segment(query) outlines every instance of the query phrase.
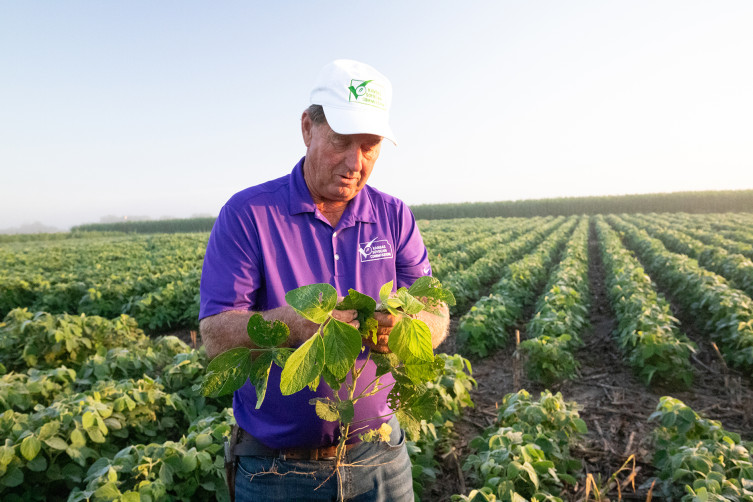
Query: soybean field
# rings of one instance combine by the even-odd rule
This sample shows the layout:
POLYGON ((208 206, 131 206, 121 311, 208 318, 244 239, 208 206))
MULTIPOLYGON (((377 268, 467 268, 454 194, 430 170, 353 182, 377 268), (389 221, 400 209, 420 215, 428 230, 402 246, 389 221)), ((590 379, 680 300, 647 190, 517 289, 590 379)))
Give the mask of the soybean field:
MULTIPOLYGON (((449 337, 437 350, 443 367, 433 385, 440 408, 409 441, 416 500, 675 500, 753 500, 753 215, 748 213, 689 214, 651 213, 429 220, 418 220, 436 277, 455 294, 449 337)), ((0 463, 0 500, 41 500, 228 500, 221 449, 233 421, 230 399, 203 397, 199 385, 209 363, 197 335, 200 274, 208 233, 122 234, 99 231, 46 238, 4 239, 0 244, 0 463)))

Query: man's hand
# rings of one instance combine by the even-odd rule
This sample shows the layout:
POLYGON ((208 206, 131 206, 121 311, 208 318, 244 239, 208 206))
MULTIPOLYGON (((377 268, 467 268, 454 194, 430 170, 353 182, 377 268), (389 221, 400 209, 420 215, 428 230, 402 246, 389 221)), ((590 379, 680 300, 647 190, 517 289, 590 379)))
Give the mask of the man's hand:
POLYGON ((365 345, 369 347, 372 350, 379 353, 387 353, 391 351, 388 346, 389 334, 397 323, 399 319, 398 317, 389 313, 375 312, 373 317, 378 321, 377 336, 377 342, 376 346, 370 339, 365 340, 365 345))
POLYGON ((360 325, 359 321, 357 321, 358 314, 358 310, 333 310, 331 316, 335 319, 344 322, 358 329, 360 325))

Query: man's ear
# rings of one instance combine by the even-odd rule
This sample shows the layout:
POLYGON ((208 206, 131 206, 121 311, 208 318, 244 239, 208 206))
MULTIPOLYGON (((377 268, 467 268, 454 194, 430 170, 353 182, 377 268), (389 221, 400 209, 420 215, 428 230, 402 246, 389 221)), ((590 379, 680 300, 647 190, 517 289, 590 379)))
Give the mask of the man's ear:
POLYGON ((307 148, 310 146, 312 136, 312 132, 314 125, 309 115, 307 110, 302 113, 301 123, 302 133, 304 143, 307 148))

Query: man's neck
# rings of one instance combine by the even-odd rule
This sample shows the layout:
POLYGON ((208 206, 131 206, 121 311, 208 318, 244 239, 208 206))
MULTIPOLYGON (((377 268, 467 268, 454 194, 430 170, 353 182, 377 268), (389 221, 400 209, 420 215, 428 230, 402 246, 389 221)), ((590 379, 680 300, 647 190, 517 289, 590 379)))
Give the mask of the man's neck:
POLYGON ((338 201, 336 202, 323 202, 315 203, 316 206, 331 225, 335 229, 341 217, 348 205, 349 201, 342 202, 338 201))

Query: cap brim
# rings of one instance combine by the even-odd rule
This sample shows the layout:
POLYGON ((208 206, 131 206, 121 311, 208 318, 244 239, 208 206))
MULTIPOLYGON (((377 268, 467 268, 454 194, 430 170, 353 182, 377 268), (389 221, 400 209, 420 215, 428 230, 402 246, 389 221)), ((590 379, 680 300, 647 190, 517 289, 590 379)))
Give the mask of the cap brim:
POLYGON ((384 118, 384 113, 380 112, 370 113, 363 110, 356 111, 349 109, 344 109, 323 104, 324 114, 331 129, 339 134, 370 134, 380 136, 388 140, 397 145, 395 137, 389 125, 384 118))

